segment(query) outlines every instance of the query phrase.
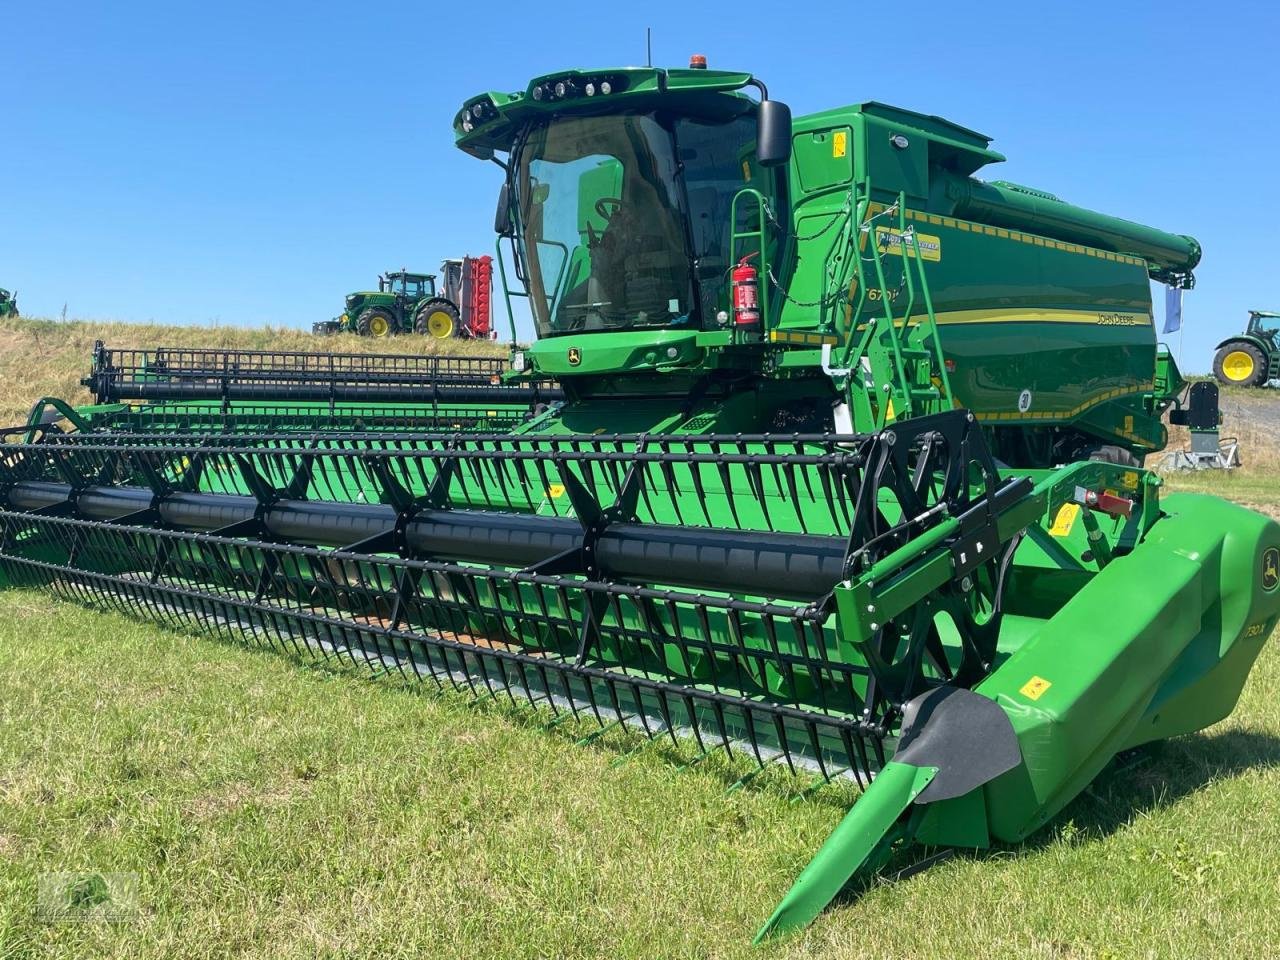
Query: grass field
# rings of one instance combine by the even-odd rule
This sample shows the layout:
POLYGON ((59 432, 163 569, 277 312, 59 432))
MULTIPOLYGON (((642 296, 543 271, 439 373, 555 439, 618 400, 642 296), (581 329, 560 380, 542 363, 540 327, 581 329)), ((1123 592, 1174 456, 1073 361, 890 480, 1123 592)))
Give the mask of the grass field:
MULTIPOLYGON (((576 732, 496 707, 303 667, 275 654, 173 633, 14 590, 0 596, 0 957, 288 957, 341 956, 496 958, 911 957, 1270 957, 1280 947, 1280 652, 1267 647, 1232 718, 1209 731, 1166 744, 1106 773, 1030 844, 954 858, 906 879, 882 882, 828 910, 811 930, 755 951, 749 937, 847 807, 852 795, 835 787, 805 795, 787 778, 758 778, 744 790, 727 791, 739 772, 720 759, 685 770, 668 749, 605 737, 589 747, 575 745, 576 732), (119 920, 52 921, 38 913, 40 878, 53 872, 128 874, 138 885, 119 920)), ((1172 489, 1210 489, 1274 511, 1280 495, 1263 424, 1250 467, 1229 477, 1172 478, 1172 489)), ((121 331, 103 337, 120 345, 191 341, 193 331, 121 331)), ((60 391, 10 369, 3 374, 10 399, 60 391)), ((79 377, 96 331, 86 326, 75 364, 57 375, 79 377)), ((1245 396, 1235 417, 1249 430, 1265 397, 1245 396)), ((25 351, 43 332, 0 325, 25 351)), ((268 335, 236 332, 231 346, 275 345, 268 335)))
POLYGON ((302 668, 280 657, 157 630, 23 593, 0 594, 0 635, 8 652, 0 669, 0 957, 358 956, 488 957, 1263 957, 1280 935, 1280 656, 1267 651, 1234 718, 1206 734, 1177 740, 1131 769, 1109 773, 1031 844, 947 862, 832 909, 802 936, 758 952, 747 946, 751 933, 841 814, 850 797, 833 789, 797 803, 784 781, 727 794, 724 767, 681 770, 656 747, 620 759, 625 743, 576 746, 571 735, 491 708, 302 668), (113 923, 42 922, 35 914, 39 874, 64 870, 128 871, 138 876, 137 914, 113 923))

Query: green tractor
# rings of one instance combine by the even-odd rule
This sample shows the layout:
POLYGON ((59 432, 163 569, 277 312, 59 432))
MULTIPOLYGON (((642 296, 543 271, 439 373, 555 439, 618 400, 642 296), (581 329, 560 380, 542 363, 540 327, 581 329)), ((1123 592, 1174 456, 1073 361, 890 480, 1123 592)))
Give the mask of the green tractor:
POLYGON ((0 288, 0 318, 9 317, 18 317, 19 314, 16 297, 16 293, 0 288))
POLYGON ((441 264, 442 288, 437 290, 436 275, 402 271, 379 276, 379 291, 358 292, 347 295, 345 311, 340 317, 313 325, 313 332, 320 334, 354 332, 364 336, 384 337, 404 333, 415 333, 443 341, 456 337, 471 339, 491 339, 497 334, 491 322, 490 302, 492 258, 487 256, 445 259, 441 264))
POLYGON ((436 275, 401 271, 379 275, 377 291, 357 291, 346 296, 344 313, 337 319, 314 324, 313 332, 326 334, 348 332, 379 338, 414 332, 438 339, 448 339, 456 335, 461 327, 461 319, 457 305, 445 296, 437 296, 436 275))
POLYGON ((1229 338, 1218 344, 1213 364, 1214 375, 1221 384, 1231 386, 1263 386, 1273 380, 1280 379, 1280 340, 1276 339, 1280 331, 1280 312, 1251 310, 1244 333, 1229 338))

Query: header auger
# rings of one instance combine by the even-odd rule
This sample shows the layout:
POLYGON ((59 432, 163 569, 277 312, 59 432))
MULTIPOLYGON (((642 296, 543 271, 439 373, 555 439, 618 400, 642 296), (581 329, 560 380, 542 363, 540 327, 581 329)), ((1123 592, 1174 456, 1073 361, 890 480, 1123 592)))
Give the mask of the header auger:
POLYGON ((1182 381, 1152 331, 1148 277, 1188 286, 1200 251, 1196 241, 1076 208, 1039 191, 971 178, 997 155, 983 136, 940 119, 872 103, 796 118, 749 74, 648 68, 567 72, 534 79, 524 91, 470 98, 454 122, 460 147, 477 156, 507 155, 496 227, 513 255, 511 296, 529 296, 538 337, 500 372, 479 363, 398 370, 390 360, 99 351, 91 379, 100 404, 77 411, 46 400, 0 449, 0 567, 9 582, 322 660, 388 672, 706 751, 721 750, 806 775, 855 780, 865 791, 761 929, 761 937, 811 922, 855 873, 873 871, 905 843, 970 847, 1022 840, 1057 814, 1119 751, 1202 728, 1228 715, 1280 610, 1280 526, 1210 496, 1168 496, 1136 458, 1165 444, 1160 418, 1182 381))

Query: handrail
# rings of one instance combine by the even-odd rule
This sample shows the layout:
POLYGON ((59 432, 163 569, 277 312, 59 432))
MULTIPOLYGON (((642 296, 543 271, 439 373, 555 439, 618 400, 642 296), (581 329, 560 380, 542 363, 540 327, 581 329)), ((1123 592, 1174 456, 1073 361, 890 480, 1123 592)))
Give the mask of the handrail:
POLYGON ((823 370, 834 378, 848 377, 865 359, 874 384, 874 396, 865 397, 864 413, 877 430, 883 428, 892 410, 895 418, 915 415, 953 407, 950 379, 946 370, 936 316, 924 266, 924 257, 914 227, 907 224, 905 194, 900 191, 894 203, 872 214, 872 189, 868 180, 855 185, 856 204, 853 218, 859 239, 848 247, 857 286, 857 300, 848 305, 849 319, 842 349, 823 352, 823 370), (901 261, 902 277, 897 287, 890 290, 884 258, 885 251, 894 243, 901 261), (894 238, 882 241, 886 225, 894 238), (905 292, 903 303, 897 303, 898 292, 905 292), (878 299, 877 307, 868 306, 878 299))

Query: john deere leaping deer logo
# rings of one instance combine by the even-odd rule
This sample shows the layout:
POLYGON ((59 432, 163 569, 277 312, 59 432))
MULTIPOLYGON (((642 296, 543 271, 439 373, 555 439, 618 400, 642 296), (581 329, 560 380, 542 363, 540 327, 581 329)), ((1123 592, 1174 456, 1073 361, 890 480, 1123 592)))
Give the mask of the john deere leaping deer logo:
POLYGON ((1273 591, 1280 582, 1280 548, 1270 547, 1265 550, 1262 555, 1261 572, 1261 584, 1264 590, 1273 591))
POLYGON ((569 348, 567 357, 569 365, 578 366, 581 362, 581 353, 580 348, 574 347, 569 348))

